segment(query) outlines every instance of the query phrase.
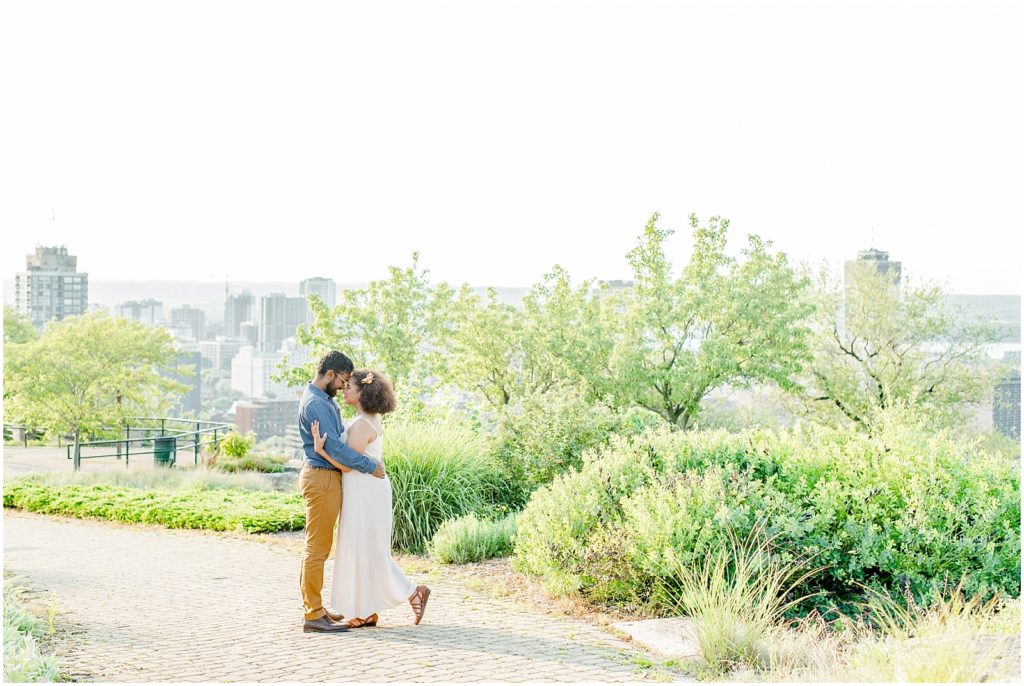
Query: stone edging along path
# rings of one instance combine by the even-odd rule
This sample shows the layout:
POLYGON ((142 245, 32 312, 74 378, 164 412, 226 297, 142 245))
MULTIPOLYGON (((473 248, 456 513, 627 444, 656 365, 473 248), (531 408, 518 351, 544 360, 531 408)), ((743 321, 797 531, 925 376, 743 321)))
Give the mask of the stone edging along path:
MULTIPOLYGON (((75 680, 122 681, 587 681, 686 680, 677 672, 644 668, 659 660, 591 622, 541 611, 534 604, 485 592, 460 574, 410 559, 407 571, 415 581, 430 584, 433 592, 424 623, 413 627, 408 606, 382 612, 380 627, 333 635, 303 634, 297 588, 300 540, 295 536, 267 542, 268 537, 244 537, 48 517, 4 510, 4 568, 22 576, 31 590, 56 596, 60 631, 57 646, 64 673, 75 680)), ((328 586, 332 565, 327 564, 328 586)))

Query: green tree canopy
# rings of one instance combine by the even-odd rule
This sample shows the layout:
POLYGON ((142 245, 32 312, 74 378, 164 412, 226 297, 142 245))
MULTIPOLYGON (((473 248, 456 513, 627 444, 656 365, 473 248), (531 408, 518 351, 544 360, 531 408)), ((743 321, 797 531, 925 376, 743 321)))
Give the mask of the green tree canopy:
POLYGON ((25 343, 5 346, 4 382, 5 386, 5 419, 48 431, 71 431, 75 436, 76 446, 83 435, 95 432, 106 426, 115 426, 126 416, 160 414, 172 404, 174 395, 184 392, 184 386, 166 377, 175 359, 173 340, 166 330, 123 319, 114 319, 101 311, 50 323, 41 337, 25 343))
POLYGON ((635 404, 654 411, 686 429, 699 413, 701 400, 713 389, 726 385, 743 386, 753 382, 771 382, 790 389, 808 356, 806 319, 811 309, 803 296, 809 283, 790 267, 784 254, 769 252, 770 243, 751 235, 739 260, 726 254, 728 221, 714 217, 703 227, 694 215, 689 216, 695 242, 690 261, 679 276, 675 276, 663 246, 671 232, 657 227, 658 214, 653 214, 628 258, 634 274, 634 286, 608 299, 615 315, 604 318, 619 325, 610 359, 613 393, 621 405, 635 404))
POLYGON ((970 404, 980 402, 991 388, 997 365, 987 362, 985 346, 999 339, 999 331, 993 322, 971 321, 945 303, 942 289, 933 285, 896 284, 891 276, 877 271, 872 265, 857 265, 849 271, 846 285, 825 272, 819 277, 814 321, 813 360, 804 381, 807 390, 801 406, 811 416, 827 424, 851 424, 870 432, 880 413, 901 406, 910 407, 936 425, 951 426, 963 420, 970 404))
POLYGON ((38 338, 38 334, 29 320, 25 317, 19 314, 12 308, 4 305, 4 318, 3 322, 4 338, 4 343, 24 343, 38 338))
POLYGON ((308 326, 299 327, 296 335, 298 342, 311 348, 311 359, 299 361, 284 359, 279 366, 280 378, 291 385, 305 384, 315 376, 316 361, 329 350, 336 349, 351 357, 357 367, 374 367, 386 374, 405 399, 412 399, 430 376, 443 368, 444 362, 441 352, 446 345, 450 327, 448 322, 454 291, 445 283, 432 287, 427 278, 428 272, 419 266, 419 254, 414 252, 411 265, 405 268, 390 266, 388 279, 371 281, 365 289, 344 290, 340 303, 333 309, 327 307, 315 296, 309 296, 315 321, 308 326))

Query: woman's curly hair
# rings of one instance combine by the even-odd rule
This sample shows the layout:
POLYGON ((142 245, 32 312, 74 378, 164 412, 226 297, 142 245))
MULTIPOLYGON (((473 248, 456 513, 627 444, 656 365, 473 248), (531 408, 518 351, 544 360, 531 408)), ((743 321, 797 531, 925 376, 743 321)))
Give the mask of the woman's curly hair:
POLYGON ((386 414, 395 410, 397 406, 397 400, 391 382, 382 374, 378 371, 365 368, 361 368, 352 372, 350 379, 359 393, 359 403, 363 411, 370 414, 386 414))

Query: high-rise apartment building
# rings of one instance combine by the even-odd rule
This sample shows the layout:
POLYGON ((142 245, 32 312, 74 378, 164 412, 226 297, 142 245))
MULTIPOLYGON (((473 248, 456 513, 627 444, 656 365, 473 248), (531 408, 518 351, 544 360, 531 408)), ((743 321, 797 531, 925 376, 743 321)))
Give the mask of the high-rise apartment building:
POLYGON ((311 294, 316 295, 327 307, 332 308, 336 306, 336 285, 334 281, 328 278, 320 277, 314 277, 300 281, 300 293, 304 298, 311 294))
POLYGON ((127 301, 116 306, 115 311, 115 317, 128 319, 141 322, 148 325, 156 325, 163 321, 163 303, 154 299, 148 299, 141 301, 127 301))
POLYGON ((259 303, 259 347, 261 351, 269 353, 276 353, 284 340, 295 335, 297 327, 308 322, 307 300, 303 297, 290 297, 280 293, 261 296, 259 303))
POLYGON ((238 338, 241 334, 241 324, 253 320, 254 296, 245 290, 244 292, 226 295, 225 305, 225 333, 227 337, 238 338))
POLYGON ((232 360, 245 344, 241 340, 230 339, 219 335, 215 340, 200 341, 199 348, 202 359, 209 362, 212 368, 222 371, 230 372, 232 360))
POLYGON ((285 398, 294 397, 297 393, 286 385, 270 378, 278 373, 277 366, 283 356, 279 353, 263 352, 248 346, 243 346, 231 361, 231 388, 249 398, 263 397, 270 398, 285 398))
POLYGON ((205 311, 186 304, 178 308, 175 308, 170 311, 170 323, 172 329, 187 329, 191 331, 192 338, 198 341, 202 340, 205 335, 205 311))
POLYGON ((246 344, 257 348, 259 344, 259 326, 257 322, 253 321, 241 322, 238 338, 246 344))
POLYGON ((1011 353, 1004 354, 1004 359, 1013 363, 1012 367, 1005 372, 997 382, 994 389, 993 406, 993 428, 998 432, 1010 438, 1019 440, 1021 436, 1021 389, 1020 352, 1015 355, 1011 353))
POLYGON ((77 273, 77 256, 69 255, 66 246, 52 247, 36 246, 35 254, 26 256, 26 271, 15 275, 15 309, 30 320, 35 327, 40 330, 50 321, 83 314, 88 311, 88 273, 77 273))

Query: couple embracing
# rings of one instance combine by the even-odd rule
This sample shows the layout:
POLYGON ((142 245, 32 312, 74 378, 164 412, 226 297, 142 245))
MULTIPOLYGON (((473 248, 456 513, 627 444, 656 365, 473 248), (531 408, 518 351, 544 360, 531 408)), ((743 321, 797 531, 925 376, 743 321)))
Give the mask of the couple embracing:
POLYGON ((396 408, 396 398, 390 382, 378 371, 355 368, 349 357, 333 350, 320 359, 316 376, 306 389, 299 406, 299 428, 305 463, 300 476, 300 490, 305 501, 306 525, 300 584, 304 608, 304 632, 343 632, 354 628, 376 626, 379 612, 409 602, 417 625, 421 621, 431 589, 413 584, 391 557, 392 513, 392 490, 382 462, 384 436, 380 417, 396 408), (322 599, 324 566, 337 536, 332 592, 333 611, 325 609, 322 599), (357 410, 357 416, 346 426, 342 421, 339 408, 333 399, 342 391, 344 401, 357 410))

